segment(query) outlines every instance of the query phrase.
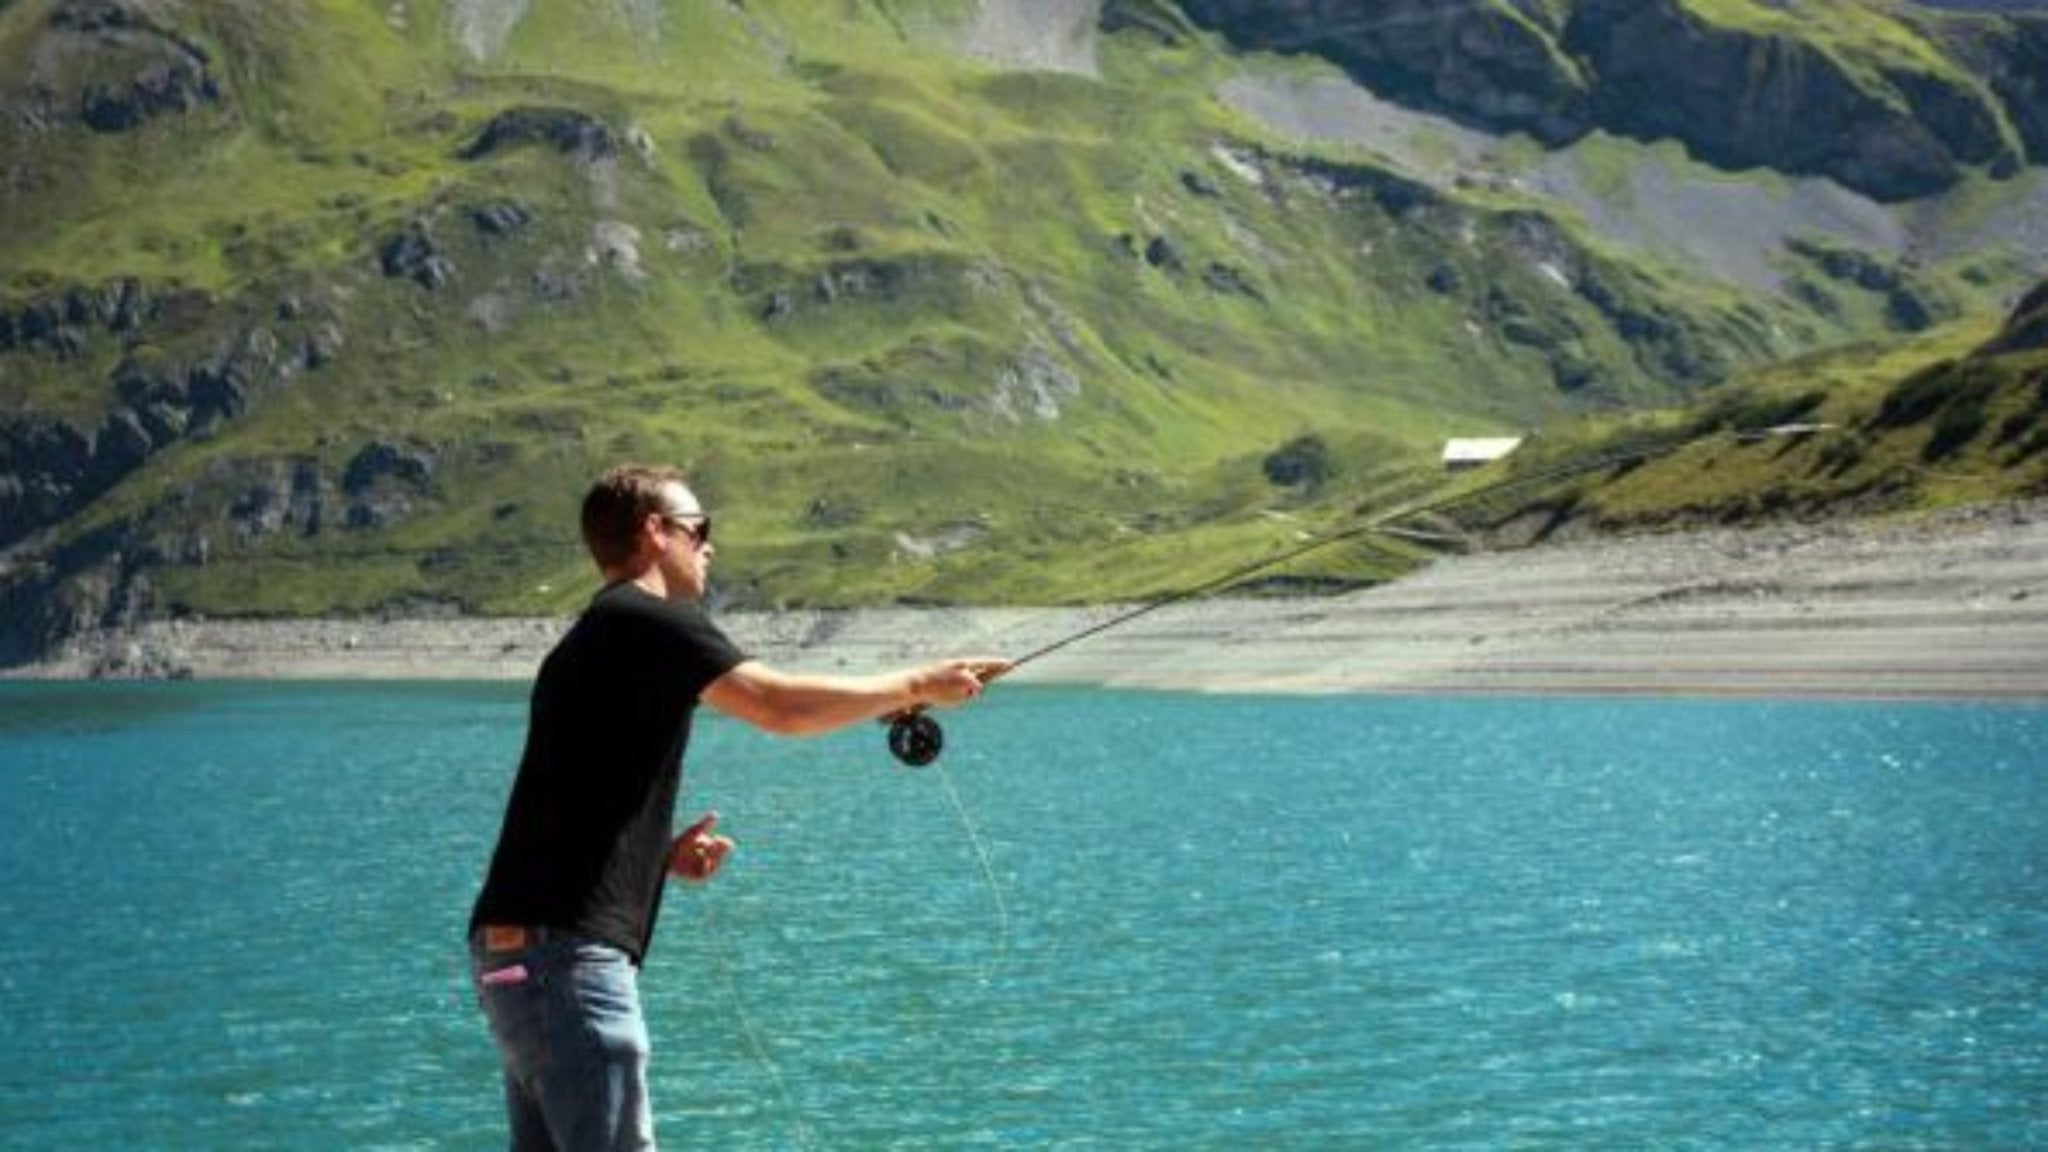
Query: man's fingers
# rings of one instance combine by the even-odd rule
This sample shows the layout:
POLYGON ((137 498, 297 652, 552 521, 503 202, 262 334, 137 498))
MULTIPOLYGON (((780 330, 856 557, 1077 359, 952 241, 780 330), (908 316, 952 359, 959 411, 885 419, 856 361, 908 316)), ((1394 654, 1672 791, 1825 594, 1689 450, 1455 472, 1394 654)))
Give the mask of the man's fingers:
POLYGON ((886 722, 892 722, 905 715, 914 714, 929 706, 953 707, 975 699, 987 683, 1010 670, 1012 661, 996 658, 951 658, 918 670, 912 682, 912 691, 920 701, 917 706, 881 717, 886 722))
POLYGON ((719 818, 715 811, 709 811, 679 834, 672 843, 669 868, 677 875, 692 881, 701 881, 709 878, 733 847, 733 841, 713 832, 719 818))
POLYGON ((700 838, 679 838, 672 853, 671 870, 684 879, 696 882, 708 880, 715 874, 734 847, 734 842, 726 837, 706 835, 700 838))
POLYGON ((1009 671, 1013 665, 1011 661, 998 658, 979 658, 963 661, 963 667, 982 684, 986 685, 1009 671))
POLYGON ((699 881, 709 880, 720 868, 724 860, 733 847, 733 842, 721 837, 713 837, 701 842, 701 847, 694 861, 693 878, 699 881))

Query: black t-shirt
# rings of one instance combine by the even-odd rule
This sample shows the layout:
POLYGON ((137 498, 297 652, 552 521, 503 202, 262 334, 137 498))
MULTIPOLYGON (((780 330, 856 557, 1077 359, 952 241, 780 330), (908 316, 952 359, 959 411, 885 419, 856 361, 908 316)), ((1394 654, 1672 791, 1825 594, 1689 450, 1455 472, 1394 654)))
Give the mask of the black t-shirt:
POLYGON ((665 602, 629 582, 604 588, 543 662, 532 692, 527 740, 490 869, 472 915, 471 928, 481 924, 543 925, 615 944, 638 960, 646 954, 658 913, 684 754, 700 692, 746 658, 696 605, 665 602))

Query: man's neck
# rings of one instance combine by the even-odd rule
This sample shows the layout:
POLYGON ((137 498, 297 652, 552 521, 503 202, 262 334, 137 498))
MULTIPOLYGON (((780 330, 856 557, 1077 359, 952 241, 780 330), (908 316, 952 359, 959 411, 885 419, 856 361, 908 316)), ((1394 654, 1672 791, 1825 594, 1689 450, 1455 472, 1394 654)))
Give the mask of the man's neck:
POLYGON ((632 565, 600 569, 606 585, 631 584, 662 600, 669 600, 669 589, 667 581, 658 565, 649 564, 643 567, 632 565))

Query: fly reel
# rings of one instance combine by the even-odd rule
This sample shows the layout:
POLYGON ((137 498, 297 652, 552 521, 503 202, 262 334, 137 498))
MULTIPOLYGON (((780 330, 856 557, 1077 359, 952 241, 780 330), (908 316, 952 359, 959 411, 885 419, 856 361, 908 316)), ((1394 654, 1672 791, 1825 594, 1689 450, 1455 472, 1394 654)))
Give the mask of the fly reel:
POLYGON ((889 722, 888 742, 891 753, 904 766, 910 768, 922 768, 936 761, 945 746, 942 727, 929 713, 922 711, 907 711, 896 715, 889 722))

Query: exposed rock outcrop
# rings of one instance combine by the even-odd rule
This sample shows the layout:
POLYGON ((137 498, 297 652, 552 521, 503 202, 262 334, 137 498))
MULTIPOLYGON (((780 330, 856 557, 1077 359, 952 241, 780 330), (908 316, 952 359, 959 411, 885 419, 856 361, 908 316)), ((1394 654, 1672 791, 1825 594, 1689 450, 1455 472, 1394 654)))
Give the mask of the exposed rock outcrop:
POLYGON ((315 461, 302 459, 238 461, 223 467, 208 479, 224 488, 239 489, 227 509, 227 523, 234 536, 245 543, 289 531, 305 536, 317 536, 330 521, 331 487, 315 461))
MULTIPOLYGON (((1862 251, 1796 237, 1787 244, 1788 252, 1811 262, 1826 278, 1843 287, 1881 296, 1889 327, 1902 332, 1917 332, 1956 315, 1953 304, 1920 282, 1919 278, 1901 266, 1862 251)), ((1811 294, 1814 286, 1807 284, 1806 291, 1811 294)))
POLYGON ((585 162, 615 158, 619 151, 617 134, 599 118, 574 109, 554 107, 521 106, 509 109, 494 116, 471 142, 458 153, 462 159, 476 161, 513 147, 540 144, 585 162))
POLYGON ((789 269, 763 266, 738 269, 734 279, 735 288, 753 295, 758 290, 757 317, 773 324, 804 316, 822 314, 835 307, 857 302, 892 303, 945 284, 957 283, 960 274, 957 265, 951 259, 911 256, 890 259, 863 257, 833 262, 817 272, 795 274, 802 278, 791 282, 789 269))
POLYGON ((259 321, 252 305, 230 311, 207 294, 183 289, 155 291, 138 279, 123 278, 98 286, 75 286, 0 308, 0 374, 12 358, 46 356, 75 360, 86 353, 117 356, 107 380, 111 396, 98 418, 25 411, 0 414, 0 546, 12 544, 71 515, 170 446, 243 415, 268 390, 287 384, 301 372, 326 365, 341 353, 345 338, 335 314, 290 297, 259 321))
POLYGON ((1674 0, 1582 0, 1566 30, 1566 46, 1601 78, 1592 98, 1598 123, 1613 131, 1640 139, 1681 139, 1702 159, 1727 168, 1770 167, 1789 172, 1823 174, 1883 200, 1902 199, 1938 191, 1960 179, 1962 163, 1991 161, 2004 154, 1994 115, 1977 96, 1931 74, 1889 74, 1892 92, 1855 73, 1813 43, 1707 24, 1674 0))
POLYGON ((2048 162, 2048 18, 2038 14, 2039 5, 2033 5, 2037 12, 2033 17, 2006 21, 1973 21, 1936 25, 1930 32, 1960 60, 1970 74, 1979 77, 2001 103, 2005 115, 2022 142, 2030 162, 2048 162))
POLYGON ((2022 296, 1997 334, 1977 350, 1976 355, 1985 356, 2048 350, 2048 280, 2044 280, 2022 296))
POLYGON ((501 238, 509 237, 525 229, 533 220, 533 214, 521 204, 509 200, 477 205, 469 210, 469 217, 478 230, 486 236, 501 238))
POLYGON ((102 134, 132 131, 160 117, 183 114, 225 102, 224 87, 212 70, 211 56, 197 42, 156 20, 149 6, 127 0, 65 0, 50 12, 31 73, 21 79, 28 95, 19 105, 20 116, 34 126, 47 129, 75 122, 102 134))
POLYGON ((398 233, 386 238, 379 249, 379 264, 385 276, 394 278, 409 279, 431 291, 444 287, 456 274, 456 264, 442 251, 427 224, 416 221, 398 233))
POLYGON ((0 667, 35 659, 53 651, 67 638, 98 630, 126 631, 145 619, 154 596, 145 571, 160 557, 131 524, 116 522, 87 533, 27 570, 10 570, 0 582, 0 667))
POLYGON ((12 308, 0 303, 0 354, 17 351, 40 351, 66 358, 74 357, 95 334, 104 333, 123 338, 139 334, 146 328, 177 320, 211 306, 205 294, 186 290, 154 291, 137 278, 123 277, 98 286, 79 285, 27 300, 12 308))
POLYGON ((345 466, 340 485, 349 501, 344 520, 348 527, 357 529, 380 527, 402 519, 410 510, 413 498, 433 480, 438 462, 434 452, 424 448, 379 440, 362 445, 345 466))
POLYGON ((1759 27, 1709 21, 1680 0, 1575 0, 1570 4, 1434 3, 1430 0, 1186 0, 1188 15, 1245 48, 1320 54, 1387 99, 1456 117, 1496 131, 1525 131, 1556 146, 1597 128, 1643 140, 1676 139, 1709 163, 1730 168, 1770 167, 1789 173, 1823 175, 1882 200, 1907 199, 1951 187, 1972 164, 2001 175, 2048 156, 2048 18, 1963 19, 1923 13, 1926 60, 1907 53, 1868 59, 1839 54, 1818 37, 1787 37, 1759 27))
POLYGON ((1341 0, 1188 0, 1183 7, 1194 20, 1223 32, 1232 41, 1249 48, 1318 54, 1333 61, 1368 87, 1396 100, 1514 130, 1528 131, 1554 144, 1574 139, 1593 127, 1586 84, 1574 63, 1559 52, 1546 30, 1515 10, 1481 4, 1444 4, 1434 0, 1386 0, 1370 4, 1341 0))

